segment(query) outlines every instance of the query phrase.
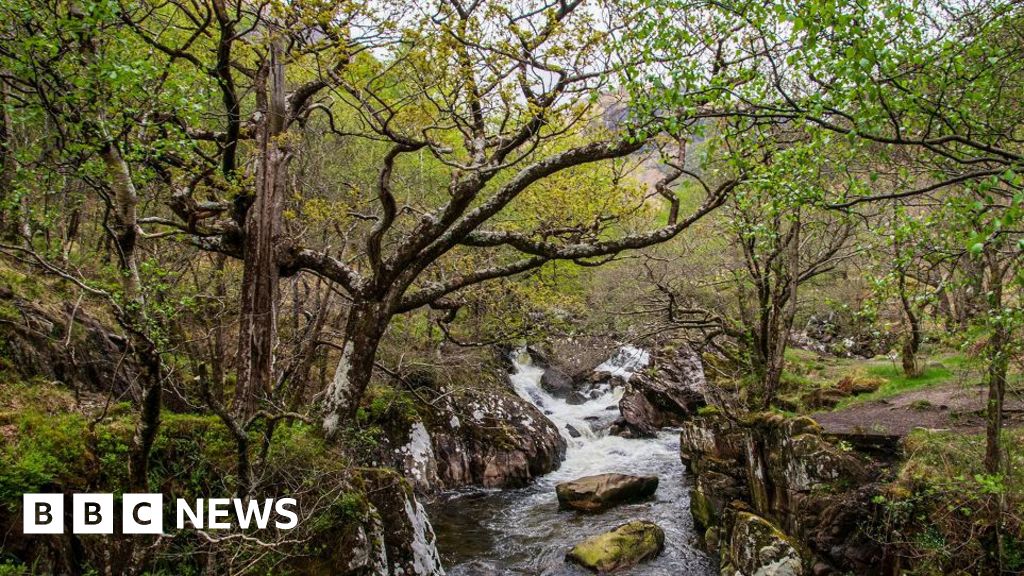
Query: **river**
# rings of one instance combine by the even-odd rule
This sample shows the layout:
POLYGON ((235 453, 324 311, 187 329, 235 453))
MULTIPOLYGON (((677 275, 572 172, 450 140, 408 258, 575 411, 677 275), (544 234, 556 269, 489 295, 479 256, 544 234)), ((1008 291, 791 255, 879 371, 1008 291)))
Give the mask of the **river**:
MULTIPOLYGON (((566 457, 558 470, 542 477, 526 488, 507 490, 472 490, 450 493, 431 506, 430 513, 443 563, 450 576, 527 575, 581 575, 589 573, 564 562, 565 553, 574 543, 634 519, 652 520, 665 530, 666 550, 657 558, 624 573, 639 576, 689 576, 717 574, 715 561, 698 548, 689 510, 689 483, 679 456, 678 434, 667 430, 654 439, 626 439, 606 433, 609 424, 619 415, 617 404, 622 389, 601 388, 595 398, 576 406, 549 394, 539 385, 544 370, 533 364, 525 353, 513 360, 514 372, 509 376, 518 394, 538 407, 560 429, 567 442, 566 457), (608 472, 659 476, 660 482, 655 498, 644 503, 620 506, 594 516, 558 509, 554 484, 584 476, 608 472), (570 434, 570 426, 578 432, 578 438, 570 434)), ((627 346, 602 367, 606 370, 628 377, 631 370, 646 363, 646 352, 627 346)))

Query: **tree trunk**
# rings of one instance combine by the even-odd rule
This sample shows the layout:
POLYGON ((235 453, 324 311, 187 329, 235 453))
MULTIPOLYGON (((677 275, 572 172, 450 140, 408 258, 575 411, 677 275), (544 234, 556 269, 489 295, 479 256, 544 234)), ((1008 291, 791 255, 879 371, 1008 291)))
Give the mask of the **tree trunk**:
POLYGON ((17 221, 9 211, 9 203, 13 195, 13 189, 15 165, 12 141, 12 132, 13 128, 11 118, 8 109, 8 87, 6 82, 0 81, 0 237, 7 239, 15 237, 19 228, 11 223, 17 221))
POLYGON ((956 313, 961 330, 966 330, 972 320, 976 318, 985 309, 984 294, 984 278, 985 274, 984 263, 979 263, 977 259, 966 256, 960 263, 960 268, 965 276, 965 285, 957 288, 956 313))
POLYGON ((353 305, 346 322, 345 337, 340 360, 333 380, 327 390, 323 408, 324 416, 323 427, 328 438, 335 435, 343 423, 353 420, 360 401, 371 379, 377 349, 390 318, 390 313, 386 304, 379 302, 361 302, 353 305))
POLYGON ((311 371, 318 354, 324 327, 330 311, 331 297, 333 293, 329 287, 325 290, 321 290, 318 284, 317 289, 318 299, 318 307, 317 314, 302 343, 295 363, 291 368, 291 372, 282 383, 282 388, 286 389, 288 399, 286 403, 291 411, 296 411, 306 394, 311 371))
POLYGON ((1008 368, 1008 355, 1006 350, 1010 337, 1002 305, 1003 281, 1004 270, 998 259, 998 254, 994 249, 986 254, 989 275, 988 298, 988 313, 990 321, 994 321, 993 332, 987 347, 986 356, 989 364, 987 374, 988 395, 986 425, 986 450, 984 463, 986 471, 990 474, 998 474, 1002 469, 1003 460, 1001 435, 1003 424, 1003 410, 1008 368))
POLYGON ((273 383, 274 356, 277 334, 276 303, 279 279, 275 247, 280 232, 282 205, 286 180, 286 171, 289 155, 283 138, 286 108, 283 61, 278 40, 271 45, 269 58, 264 71, 264 87, 261 108, 266 111, 260 132, 254 203, 246 214, 239 342, 237 387, 234 402, 234 412, 244 419, 255 412, 260 399, 271 395, 273 383))
POLYGON ((115 237, 114 241, 122 273, 122 285, 124 299, 131 306, 140 307, 144 304, 141 289, 141 285, 136 258, 136 247, 138 236, 137 206, 138 199, 128 166, 115 143, 110 140, 104 147, 102 155, 111 183, 114 199, 113 229, 115 237))
MULTIPOLYGON (((214 387, 213 394, 218 401, 224 402, 225 364, 227 353, 225 328, 223 320, 215 316, 213 330, 213 340, 211 364, 211 374, 214 387)), ((226 272, 226 256, 218 253, 215 257, 216 280, 215 293, 218 304, 224 305, 227 299, 226 272)))
POLYGON ((906 274, 901 270, 899 274, 899 294, 905 318, 907 322, 908 328, 901 351, 903 372, 909 377, 916 377, 921 375, 922 371, 917 358, 922 340, 920 322, 907 295, 906 284, 906 274))
POLYGON ((144 386, 140 410, 140 415, 133 438, 131 454, 129 460, 129 485, 135 492, 148 492, 148 459, 159 429, 162 404, 162 385, 163 373, 159 352, 149 340, 140 333, 133 340, 137 355, 146 367, 147 380, 144 386))
POLYGON ((148 458, 159 428, 162 403, 162 367, 159 352, 146 331, 144 301, 136 258, 138 231, 137 211, 138 197, 128 166, 115 143, 109 140, 101 152, 113 192, 114 208, 113 220, 114 244, 118 253, 123 295, 126 304, 122 321, 129 333, 134 352, 145 367, 147 377, 143 383, 139 420, 134 434, 129 462, 129 484, 133 490, 143 492, 148 491, 148 458))
POLYGON ((800 277, 800 257, 801 223, 798 214, 786 236, 786 244, 780 249, 785 250, 785 260, 782 266, 782 272, 776 275, 776 288, 772 291, 772 301, 770 309, 771 318, 767 325, 767 333, 764 335, 766 354, 762 388, 764 394, 762 409, 769 409, 777 397, 785 364, 785 354, 795 318, 800 277))

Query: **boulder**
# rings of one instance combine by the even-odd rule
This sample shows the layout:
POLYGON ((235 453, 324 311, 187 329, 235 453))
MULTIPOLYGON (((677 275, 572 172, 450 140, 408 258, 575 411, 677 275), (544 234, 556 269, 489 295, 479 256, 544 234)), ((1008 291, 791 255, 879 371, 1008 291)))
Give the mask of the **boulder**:
POLYGON ((417 393, 433 402, 431 410, 417 410, 417 403, 402 390, 396 392, 380 385, 378 405, 390 407, 375 414, 370 406, 365 410, 373 425, 383 430, 385 437, 363 456, 361 464, 368 466, 389 465, 403 472, 418 495, 434 495, 442 491, 468 486, 499 488, 524 486, 537 477, 557 469, 565 453, 566 443, 559 430, 536 406, 516 394, 500 369, 482 369, 474 374, 476 381, 471 381, 464 374, 452 384, 440 385, 439 379, 428 374, 422 376, 425 384, 417 389, 417 393))
MULTIPOLYGON (((420 576, 443 576, 444 571, 441 565, 434 532, 422 505, 416 498, 410 485, 398 473, 385 469, 367 469, 358 472, 365 491, 366 505, 370 519, 360 549, 352 551, 352 558, 346 565, 342 563, 342 574, 404 574, 420 576)), ((338 573, 336 566, 326 565, 324 573, 338 573)), ((341 550, 342 556, 348 551, 341 550)), ((314 554, 313 561, 318 560, 314 554)))
POLYGON ((882 379, 847 375, 840 380, 836 386, 837 389, 851 395, 855 395, 875 392, 886 382, 882 379))
POLYGON ((737 512, 722 571, 741 576, 801 576, 803 572, 803 562, 801 556, 788 537, 766 519, 748 512, 737 512))
POLYGON ((527 347, 527 351, 535 364, 545 369, 540 383, 542 388, 555 397, 566 399, 568 403, 578 404, 589 400, 587 393, 594 387, 591 378, 595 369, 614 349, 614 343, 606 338, 562 338, 545 343, 542 349, 531 346, 527 347))
POLYGON ((656 557, 664 548, 664 531, 654 523, 646 521, 633 521, 617 527, 611 531, 594 536, 574 546, 566 555, 566 560, 598 573, 606 573, 629 568, 643 561, 656 557))
POLYGON ((850 394, 840 389, 823 388, 814 390, 801 396, 801 402, 806 408, 813 409, 831 409, 836 407, 843 399, 847 398, 850 394))
POLYGON ((836 573, 880 574, 881 547, 861 528, 875 517, 873 498, 878 494, 881 465, 856 449, 857 444, 827 436, 813 419, 806 417, 787 418, 772 412, 748 414, 732 419, 709 411, 683 425, 680 438, 683 460, 694 477, 690 498, 690 513, 708 551, 722 558, 722 567, 732 576, 801 574, 802 570, 816 563, 834 568, 836 573))
POLYGON ((659 428, 679 426, 696 414, 697 410, 706 405, 705 395, 706 381, 700 357, 689 346, 683 345, 673 351, 661 353, 655 356, 652 369, 637 374, 629 379, 619 405, 621 417, 613 426, 612 433, 626 437, 653 437, 659 428))
POLYGON ((547 392, 556 397, 565 398, 575 391, 574 378, 564 369, 560 367, 555 366, 546 368, 541 378, 540 385, 547 392))
POLYGON ((599 512, 620 504, 641 501, 653 495, 658 488, 658 478, 654 476, 636 476, 612 473, 585 477, 568 482, 559 483, 555 488, 560 508, 578 510, 586 512, 599 512))
MULTIPOLYGON (((77 306, 73 299, 34 296, 27 286, 42 290, 45 285, 16 281, 17 273, 9 271, 0 276, 0 340, 3 344, 4 369, 26 380, 41 378, 51 382, 59 382, 76 391, 76 398, 81 392, 101 393, 105 396, 138 401, 139 382, 145 378, 145 369, 131 352, 129 343, 116 325, 104 320, 102 313, 93 315, 90 305, 77 306), (73 324, 68 326, 69 318, 73 324)), ((167 394, 164 401, 167 408, 174 409, 184 407, 175 395, 167 394)))
POLYGON ((435 406, 436 410, 428 424, 432 449, 430 456, 436 463, 437 475, 441 482, 437 489, 450 489, 470 485, 498 488, 524 486, 534 478, 557 469, 565 453, 566 444, 557 427, 533 405, 507 389, 474 389, 461 391, 459 398, 454 400, 449 396, 435 406))

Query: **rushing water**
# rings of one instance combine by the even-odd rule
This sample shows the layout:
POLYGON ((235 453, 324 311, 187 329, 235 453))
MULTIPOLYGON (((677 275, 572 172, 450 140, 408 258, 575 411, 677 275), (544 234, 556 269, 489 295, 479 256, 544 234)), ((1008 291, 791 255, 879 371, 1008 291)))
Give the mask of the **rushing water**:
MULTIPOLYGON (((599 390, 597 397, 581 405, 572 405, 547 393, 539 385, 543 369, 533 365, 525 354, 516 361, 511 380, 518 394, 538 406, 561 431, 568 444, 566 457, 558 470, 536 480, 530 487, 513 490, 476 490, 451 494, 432 506, 430 513, 444 565, 451 576, 522 575, 580 575, 588 573, 563 561, 565 553, 574 543, 634 519, 652 520, 665 530, 666 548, 662 555, 627 572, 632 575, 655 576, 714 575, 714 561, 697 548, 689 508, 688 481, 679 458, 678 434, 665 431, 656 439, 631 440, 605 434, 608 426, 619 414, 617 405, 621 390, 608 387, 599 390), (559 511, 554 486, 559 482, 606 472, 658 475, 660 481, 656 497, 648 502, 620 506, 596 515, 559 511), (568 426, 579 432, 579 437, 573 439, 568 426)), ((646 351, 626 347, 600 369, 628 378, 632 370, 647 363, 646 351)))

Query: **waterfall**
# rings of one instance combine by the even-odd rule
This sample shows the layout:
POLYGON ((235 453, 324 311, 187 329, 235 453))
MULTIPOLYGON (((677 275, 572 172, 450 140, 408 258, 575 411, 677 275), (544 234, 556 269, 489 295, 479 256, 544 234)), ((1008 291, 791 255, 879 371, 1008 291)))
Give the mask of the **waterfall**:
POLYGON ((577 541, 636 518, 654 521, 666 531, 666 551, 656 559, 627 572, 637 576, 708 576, 716 573, 713 561, 697 547, 689 510, 688 480, 679 457, 678 433, 666 431, 651 439, 627 439, 607 434, 611 423, 619 416, 618 405, 623 383, 649 363, 649 353, 626 345, 594 371, 605 376, 603 384, 596 384, 587 401, 574 405, 545 391, 540 384, 545 369, 534 364, 525 351, 513 356, 510 380, 517 394, 533 404, 555 424, 567 443, 566 458, 557 470, 539 478, 527 488, 511 490, 465 491, 437 505, 431 512, 442 555, 452 576, 507 575, 581 576, 587 573, 564 562, 565 552, 577 541), (621 506, 594 516, 559 510, 553 487, 559 482, 606 472, 658 475, 661 481, 653 501, 621 506))

